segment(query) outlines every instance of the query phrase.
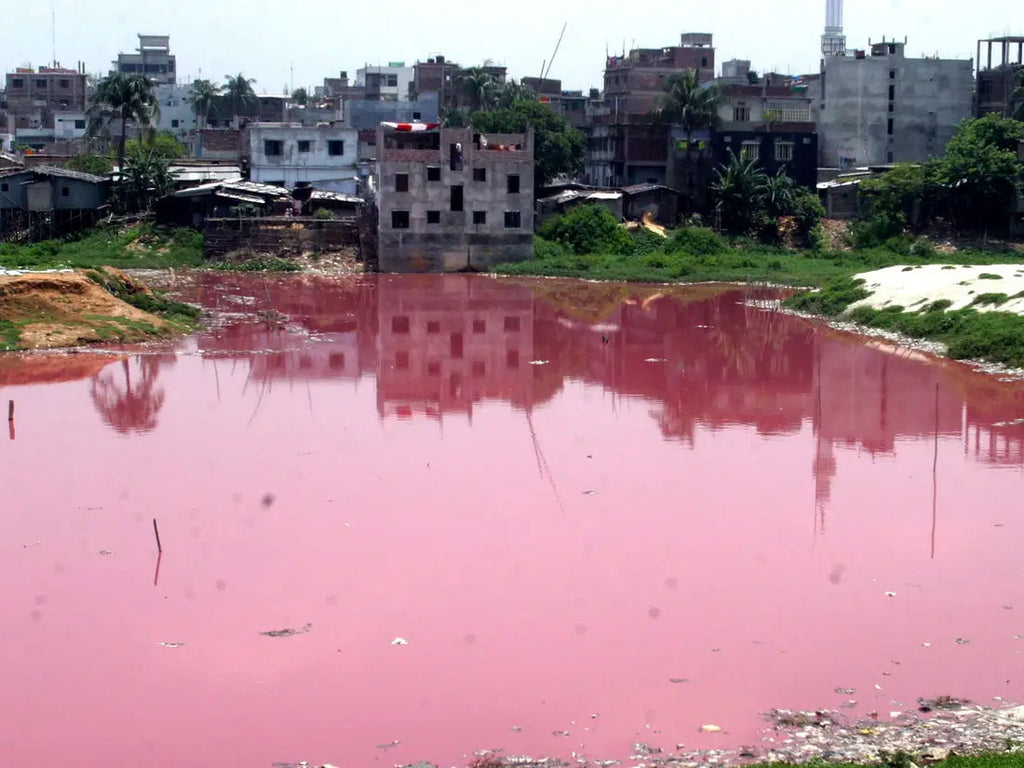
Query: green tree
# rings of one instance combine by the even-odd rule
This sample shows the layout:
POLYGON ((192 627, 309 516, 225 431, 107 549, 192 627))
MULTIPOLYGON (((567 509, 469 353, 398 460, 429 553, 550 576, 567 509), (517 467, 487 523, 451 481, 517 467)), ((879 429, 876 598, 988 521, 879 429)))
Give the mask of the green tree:
POLYGON ((523 133, 532 127, 534 134, 535 185, 540 188, 561 175, 572 176, 582 172, 584 165, 586 141, 582 133, 573 127, 546 105, 530 100, 516 101, 510 108, 475 112, 469 116, 470 125, 479 132, 506 133, 523 133))
POLYGON ((445 107, 440 110, 439 119, 443 127, 448 128, 462 128, 467 126, 467 116, 463 111, 453 107, 445 107))
POLYGON ((941 196, 938 176, 940 161, 920 165, 904 163, 896 164, 891 170, 876 178, 866 179, 858 186, 865 213, 870 216, 883 216, 887 221, 902 222, 922 226, 928 223, 935 205, 941 196))
POLYGON ((715 128, 719 123, 718 109, 720 98, 717 86, 701 84, 697 70, 690 69, 671 75, 666 81, 663 94, 658 99, 656 113, 662 122, 682 127, 686 134, 688 145, 695 131, 715 128))
POLYGON ((291 95, 291 101, 295 104, 301 106, 306 106, 309 100, 308 93, 305 87, 301 87, 294 90, 291 95))
POLYGON ((1000 229, 1005 226, 1009 210, 1020 190, 1024 168, 1018 158, 1017 149, 1024 136, 1024 123, 992 114, 980 119, 963 121, 947 146, 946 155, 938 166, 938 180, 945 188, 949 212, 955 224, 960 228, 977 230, 1000 229))
POLYGON ((206 79, 198 79, 192 82, 190 95, 188 99, 192 105, 192 109, 197 119, 198 127, 202 129, 207 127, 209 112, 215 105, 220 97, 221 87, 206 79))
POLYGON ((765 214, 765 199, 769 182, 767 176, 754 158, 746 159, 734 153, 729 164, 720 166, 716 173, 716 178, 711 187, 715 197, 715 210, 720 215, 722 226, 729 231, 740 233, 748 232, 756 221, 765 214))
POLYGON ((126 157, 136 157, 145 152, 150 152, 157 156, 168 160, 172 160, 184 157, 187 153, 185 146, 172 134, 168 132, 161 132, 144 137, 141 141, 131 140, 126 144, 126 157))
POLYGON ((110 156, 84 153, 71 158, 65 166, 69 170, 100 176, 110 173, 113 169, 113 162, 110 156))
POLYGON ((517 102, 522 101, 535 100, 537 96, 533 89, 513 79, 511 79, 504 84, 499 86, 496 96, 494 106, 497 108, 510 108, 517 102))
POLYGON ((786 174, 785 170, 780 168, 774 176, 766 175, 765 180, 763 206, 768 216, 775 218, 792 215, 797 194, 797 186, 793 179, 786 174))
POLYGON ((237 76, 226 75, 227 80, 223 88, 223 95, 230 107, 232 117, 237 128, 239 117, 243 115, 247 109, 256 106, 258 99, 251 85, 257 81, 251 78, 247 78, 240 72, 237 76))
POLYGON ((628 231, 621 225, 612 213, 602 206, 591 204, 575 206, 563 215, 555 216, 548 220, 539 228, 538 235, 543 239, 561 244, 577 254, 632 254, 634 249, 634 242, 628 231))
POLYGON ((171 158, 162 155, 157 151, 143 145, 128 155, 114 190, 115 198, 123 210, 130 212, 149 212, 154 202, 167 194, 173 189, 175 174, 170 171, 171 158))
POLYGON ((130 122, 142 131, 149 129, 160 112, 154 91, 155 83, 144 75, 136 74, 112 73, 97 83, 92 98, 92 105, 87 113, 88 122, 87 135, 91 137, 109 136, 109 125, 119 120, 121 129, 117 156, 119 167, 124 165, 128 126, 130 122))
POLYGON ((455 84, 458 93, 465 99, 465 103, 471 111, 486 110, 494 107, 501 86, 487 69, 483 67, 474 67, 461 70, 456 77, 455 84))

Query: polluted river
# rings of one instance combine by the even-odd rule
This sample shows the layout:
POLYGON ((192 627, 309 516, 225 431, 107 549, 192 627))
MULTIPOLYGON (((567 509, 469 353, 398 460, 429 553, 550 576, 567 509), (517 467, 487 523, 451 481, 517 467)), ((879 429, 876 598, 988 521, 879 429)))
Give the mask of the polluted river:
POLYGON ((785 737, 764 714, 783 707, 884 723, 918 712, 921 698, 955 697, 993 708, 1024 700, 1024 566, 1021 561, 1024 386, 954 363, 760 307, 780 291, 722 286, 667 288, 470 276, 238 276, 201 274, 168 280, 176 294, 209 310, 202 331, 170 343, 141 347, 0 356, 0 398, 16 402, 16 416, 0 445, 1 515, 0 764, 163 767, 466 764, 482 753, 640 764, 635 757, 723 750, 761 757, 785 737))

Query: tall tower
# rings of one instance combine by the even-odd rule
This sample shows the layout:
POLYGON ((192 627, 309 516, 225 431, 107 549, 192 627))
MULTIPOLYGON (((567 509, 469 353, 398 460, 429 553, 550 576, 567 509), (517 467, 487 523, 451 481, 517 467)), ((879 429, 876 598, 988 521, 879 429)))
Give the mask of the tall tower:
POLYGON ((843 0, 826 0, 826 24, 824 33, 822 37, 822 57, 841 56, 846 55, 846 38, 843 32, 843 0))

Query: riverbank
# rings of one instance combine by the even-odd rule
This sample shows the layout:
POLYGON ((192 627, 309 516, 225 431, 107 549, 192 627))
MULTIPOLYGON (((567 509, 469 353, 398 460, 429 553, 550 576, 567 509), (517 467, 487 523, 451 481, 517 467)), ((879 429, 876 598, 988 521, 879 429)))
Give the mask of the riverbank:
POLYGON ((40 272, 0 272, 0 351, 43 349, 109 342, 133 343, 162 338, 193 330, 200 312, 197 308, 161 297, 119 270, 104 267, 99 269, 40 272))

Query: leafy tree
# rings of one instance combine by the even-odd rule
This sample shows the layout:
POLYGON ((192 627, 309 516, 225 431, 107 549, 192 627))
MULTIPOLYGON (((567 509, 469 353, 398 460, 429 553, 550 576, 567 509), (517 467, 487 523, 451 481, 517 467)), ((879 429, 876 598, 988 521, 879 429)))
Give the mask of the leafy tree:
POLYGON ((172 134, 168 132, 161 132, 145 137, 140 141, 132 140, 127 143, 126 154, 127 158, 137 157, 146 152, 150 152, 157 156, 168 160, 172 160, 184 157, 187 153, 185 146, 172 134))
POLYGON ((748 232, 757 219, 766 213, 765 201, 769 182, 768 177, 754 158, 746 159, 735 153, 729 163, 716 170, 716 179, 711 186, 716 200, 715 210, 721 217, 722 227, 733 232, 748 232))
POLYGON ((635 245, 629 233, 618 221, 612 213, 602 206, 593 204, 575 206, 564 214, 550 218, 539 228, 538 235, 543 239, 560 244, 578 255, 593 254, 620 254, 624 255, 633 253, 635 245))
POLYGON ((463 111, 452 107, 445 107, 440 112, 439 119, 444 128, 462 128, 467 126, 467 117, 463 111))
POLYGON ((514 80, 510 80, 504 84, 499 86, 496 96, 494 106, 498 108, 509 108, 517 102, 528 100, 535 100, 537 96, 532 88, 514 80))
POLYGON ((928 221, 933 206, 940 196, 938 176, 939 163, 935 162, 922 165, 902 163, 897 165, 880 177, 864 180, 858 187, 867 215, 884 216, 890 221, 911 222, 923 225, 928 221))
POLYGON ((292 92, 291 97, 291 101, 295 104, 301 106, 306 106, 309 100, 308 93, 305 87, 300 87, 292 92))
POLYGON ((681 126, 686 133, 688 144, 695 131, 715 128, 719 123, 718 109, 720 96, 716 86, 701 84, 697 70, 691 69, 671 75, 666 81, 664 88, 665 93, 659 97, 657 114, 663 122, 681 126))
POLYGON ((121 129, 117 156, 119 166, 124 166, 128 124, 132 123, 141 130, 149 129, 160 112, 154 91, 155 85, 153 81, 141 74, 129 74, 117 72, 109 75, 98 82, 93 93, 92 104, 87 113, 88 120, 87 135, 91 137, 109 136, 109 124, 119 120, 121 129))
POLYGON ((500 85, 489 71, 482 67, 473 67, 460 71, 456 77, 455 86, 458 92, 465 100, 471 111, 487 110, 495 106, 500 85))
POLYGON ((207 127, 209 111, 215 106, 220 96, 221 87, 206 79, 197 79, 192 83, 190 95, 188 99, 191 103, 193 111, 196 116, 200 129, 207 127))
POLYGON ((1009 208, 1016 198, 1021 186, 1023 167, 1017 155, 1017 148, 1024 135, 1024 123, 994 115, 989 115, 983 118, 962 123, 947 146, 946 154, 938 167, 938 180, 945 186, 950 213, 955 223, 961 228, 974 229, 1000 228, 1005 225, 1009 208))
POLYGON ((106 155, 88 154, 80 154, 70 159, 65 167, 69 170, 101 176, 110 173, 113 169, 113 163, 112 158, 106 155))
POLYGON ((537 187, 544 186, 557 177, 563 175, 572 176, 583 171, 587 141, 582 133, 546 105, 530 100, 520 100, 508 108, 489 111, 478 111, 470 115, 469 121, 473 128, 481 132, 504 133, 520 133, 532 128, 534 132, 535 183, 537 187))
POLYGON ((226 75, 226 82, 223 88, 223 95, 231 109, 231 115, 237 126, 238 119, 248 109, 254 107, 258 100, 251 85, 257 81, 252 78, 247 78, 240 72, 237 76, 226 75))
POLYGON ((804 240, 805 244, 810 244, 811 236, 827 213, 817 193, 807 189, 797 190, 794 196, 792 208, 792 214, 796 222, 797 234, 804 240))

